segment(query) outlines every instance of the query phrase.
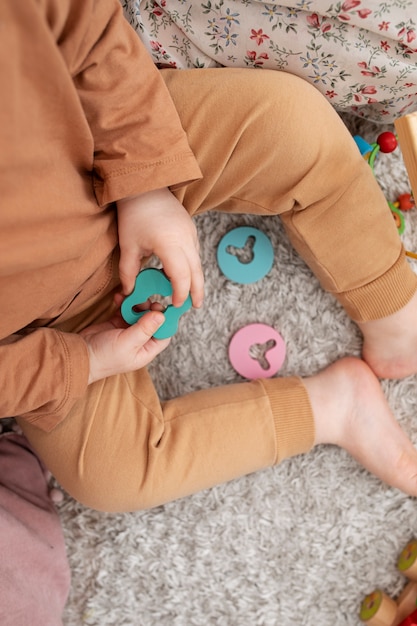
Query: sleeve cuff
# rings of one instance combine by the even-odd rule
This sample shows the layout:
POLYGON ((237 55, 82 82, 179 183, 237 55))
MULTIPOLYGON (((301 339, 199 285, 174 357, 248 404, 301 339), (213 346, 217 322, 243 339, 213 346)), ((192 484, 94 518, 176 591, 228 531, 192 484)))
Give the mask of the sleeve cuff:
POLYGON ((22 416, 23 419, 46 432, 50 432, 62 421, 63 421, 75 402, 85 394, 88 385, 89 367, 89 359, 87 346, 84 340, 79 334, 66 333, 57 331, 58 338, 61 342, 63 351, 65 355, 66 367, 65 393, 61 404, 49 413, 40 412, 30 415, 22 416))
POLYGON ((201 171, 192 152, 185 153, 168 157, 157 162, 129 164, 110 173, 103 179, 95 178, 94 187, 97 200, 100 206, 149 191, 165 187, 179 187, 202 177, 201 171))
POLYGON ((392 267, 384 274, 366 285, 360 287, 344 293, 335 294, 337 298, 351 318, 357 322, 364 322, 383 318, 393 314, 405 306, 411 299, 417 289, 417 276, 412 270, 405 256, 404 248, 402 249, 399 257, 392 267))

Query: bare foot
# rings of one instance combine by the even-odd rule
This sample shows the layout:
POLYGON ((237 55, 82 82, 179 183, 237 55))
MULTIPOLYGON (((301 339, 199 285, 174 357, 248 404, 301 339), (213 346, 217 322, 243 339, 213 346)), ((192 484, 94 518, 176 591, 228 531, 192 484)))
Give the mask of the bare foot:
POLYGON ((351 357, 347 357, 335 363, 316 375, 303 381, 308 392, 314 415, 316 430, 315 444, 330 443, 344 448, 360 463, 367 469, 388 484, 401 490, 409 495, 417 496, 417 451, 397 422, 389 407, 378 380, 364 361, 351 357))
POLYGON ((376 375, 381 378, 398 379, 417 373, 417 292, 406 306, 393 315, 377 320, 358 324, 364 338, 362 353, 363 358, 368 364, 376 375))

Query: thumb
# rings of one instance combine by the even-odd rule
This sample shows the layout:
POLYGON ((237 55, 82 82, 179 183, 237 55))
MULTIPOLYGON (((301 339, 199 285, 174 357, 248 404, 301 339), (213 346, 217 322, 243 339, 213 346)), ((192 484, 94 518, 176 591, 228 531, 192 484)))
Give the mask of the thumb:
POLYGON ((151 310, 143 315, 134 325, 137 329, 139 326, 141 331, 146 337, 151 338, 158 329, 164 322, 165 318, 164 314, 160 311, 155 310, 151 310))
POLYGON ((165 319, 164 315, 160 312, 156 311, 150 311, 144 315, 134 324, 124 332, 124 338, 126 342, 126 352, 133 350, 131 353, 134 359, 135 369, 146 366, 161 352, 170 344, 170 338, 160 340, 156 340, 153 336, 157 329, 161 326, 165 319))
POLYGON ((127 350, 127 345, 134 346, 138 349, 142 348, 153 336, 158 329, 165 321, 165 317, 163 313, 159 311, 149 310, 133 324, 123 331, 124 340, 126 343, 127 350))

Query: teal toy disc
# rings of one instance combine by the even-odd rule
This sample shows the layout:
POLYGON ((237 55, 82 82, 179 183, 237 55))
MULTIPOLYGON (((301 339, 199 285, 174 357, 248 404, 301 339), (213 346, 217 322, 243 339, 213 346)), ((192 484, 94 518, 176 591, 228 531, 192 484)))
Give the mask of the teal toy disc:
POLYGON ((240 284, 248 284, 256 282, 268 274, 272 267, 274 258, 274 251, 270 240, 261 230, 251 227, 237 227, 227 233, 221 240, 217 249, 217 261, 220 269, 225 276, 230 280, 240 284))

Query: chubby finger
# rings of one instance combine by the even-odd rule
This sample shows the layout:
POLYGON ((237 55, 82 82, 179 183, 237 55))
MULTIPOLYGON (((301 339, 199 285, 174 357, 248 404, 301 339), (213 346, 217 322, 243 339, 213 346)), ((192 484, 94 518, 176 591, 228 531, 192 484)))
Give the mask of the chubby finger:
POLYGON ((200 255, 200 247, 198 239, 196 234, 194 246, 187 248, 185 252, 186 254, 190 271, 190 291, 193 307, 198 308, 202 306, 204 297, 204 277, 200 255))
POLYGON ((121 250, 121 254, 119 264, 119 275, 123 293, 126 296, 130 294, 134 289, 136 277, 140 270, 141 266, 141 259, 139 255, 126 251, 121 250))
POLYGON ((202 269, 200 257, 197 249, 194 248, 186 253, 183 249, 177 249, 175 254, 172 254, 166 257, 167 260, 163 263, 165 273, 171 281, 173 290, 172 303, 175 307, 180 307, 185 301, 190 293, 191 295, 193 306, 197 308, 202 305, 204 297, 204 277, 202 269))
POLYGON ((191 279, 191 287, 190 291, 193 305, 195 308, 199 308, 202 306, 204 298, 204 276, 201 264, 200 259, 198 259, 198 263, 192 268, 191 279))
POLYGON ((163 268, 165 273, 171 282, 173 291, 172 298, 172 305, 179 308, 185 301, 190 293, 191 285, 191 269, 188 260, 186 256, 181 248, 176 248, 175 251, 171 250, 161 260, 163 264, 163 268))
POLYGON ((122 293, 118 292, 117 291, 114 295, 113 299, 114 303, 117 308, 120 308, 122 303, 125 298, 125 297, 122 293))

